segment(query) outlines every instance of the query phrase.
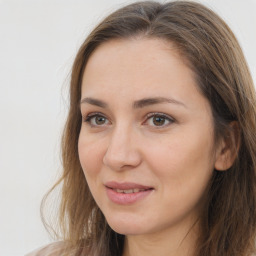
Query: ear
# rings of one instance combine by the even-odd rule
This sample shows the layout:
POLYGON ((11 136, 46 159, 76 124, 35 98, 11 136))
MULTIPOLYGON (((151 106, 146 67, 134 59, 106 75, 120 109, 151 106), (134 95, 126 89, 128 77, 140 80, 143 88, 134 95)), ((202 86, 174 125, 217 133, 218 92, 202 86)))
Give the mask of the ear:
POLYGON ((216 170, 220 171, 224 171, 230 168, 233 164, 235 160, 238 155, 238 153, 240 145, 240 129, 237 121, 234 121, 229 124, 229 127, 225 135, 220 141, 217 148, 216 153, 215 164, 214 166, 216 170))

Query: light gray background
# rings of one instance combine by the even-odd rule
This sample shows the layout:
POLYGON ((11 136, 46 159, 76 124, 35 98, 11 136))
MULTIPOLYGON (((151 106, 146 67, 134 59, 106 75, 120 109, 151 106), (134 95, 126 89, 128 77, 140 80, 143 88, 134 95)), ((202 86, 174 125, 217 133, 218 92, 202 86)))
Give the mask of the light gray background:
MULTIPOLYGON (((59 157, 59 148, 61 132, 67 108, 65 102, 68 86, 70 69, 76 52, 88 32, 107 14, 126 3, 130 3, 133 1, 115 0, 7 0, 0 0, 0 119, 0 255, 10 256, 23 255, 27 252, 51 241, 43 227, 40 220, 39 208, 42 197, 53 182, 61 168, 59 157)), ((256 0, 206 0, 202 1, 219 13, 231 27, 239 39, 245 54, 255 81, 256 81, 256 0)))

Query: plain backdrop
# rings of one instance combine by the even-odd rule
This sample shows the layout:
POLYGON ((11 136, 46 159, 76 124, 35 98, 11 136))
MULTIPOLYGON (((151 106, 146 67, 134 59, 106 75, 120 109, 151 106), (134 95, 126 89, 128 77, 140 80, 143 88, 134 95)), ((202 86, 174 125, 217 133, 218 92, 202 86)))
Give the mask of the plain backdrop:
MULTIPOLYGON (((132 1, 116 0, 4 0, 0 1, 0 255, 9 256, 22 255, 51 241, 41 222, 39 209, 41 200, 44 194, 53 183, 61 169, 59 148, 61 133, 67 109, 66 103, 70 71, 73 59, 81 43, 92 28, 106 15, 112 11, 132 1)), ((243 49, 255 82, 256 78, 256 0, 206 0, 201 1, 221 15, 231 27, 237 36, 243 49)))

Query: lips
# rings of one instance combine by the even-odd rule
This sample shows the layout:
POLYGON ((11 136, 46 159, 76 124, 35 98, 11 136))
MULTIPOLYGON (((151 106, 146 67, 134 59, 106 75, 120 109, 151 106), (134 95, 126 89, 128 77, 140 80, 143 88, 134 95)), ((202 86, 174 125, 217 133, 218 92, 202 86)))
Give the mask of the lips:
POLYGON ((153 187, 151 187, 139 184, 126 182, 124 183, 120 183, 112 181, 111 182, 107 182, 105 185, 107 194, 110 200, 115 203, 124 205, 127 204, 132 204, 145 198, 149 195, 150 195, 153 190, 153 187))

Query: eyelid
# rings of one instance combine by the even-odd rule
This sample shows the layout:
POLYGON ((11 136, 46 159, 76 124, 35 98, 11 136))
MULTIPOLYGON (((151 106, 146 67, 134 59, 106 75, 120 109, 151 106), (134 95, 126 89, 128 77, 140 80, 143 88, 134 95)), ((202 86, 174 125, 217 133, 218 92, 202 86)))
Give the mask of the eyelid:
MULTIPOLYGON (((152 112, 147 114, 146 113, 145 120, 142 124, 145 125, 153 126, 154 128, 158 128, 158 129, 167 127, 168 126, 176 121, 173 117, 167 114, 160 112, 152 112), (157 117, 155 116, 165 118, 168 122, 168 124, 160 125, 161 126, 147 124, 150 118, 155 117, 157 117)), ((92 112, 85 115, 81 115, 83 116, 83 122, 87 123, 91 125, 91 127, 102 127, 111 124, 111 122, 109 118, 104 114, 101 112, 92 112), (105 124, 99 125, 95 125, 90 122, 92 118, 96 117, 98 117, 96 116, 105 118, 107 121, 107 123, 105 124)))
POLYGON ((95 116, 101 116, 106 117, 103 113, 99 112, 90 112, 90 113, 83 115, 85 120, 95 116))
POLYGON ((166 120, 170 121, 169 122, 168 124, 161 126, 155 126, 153 127, 160 128, 164 128, 177 121, 172 117, 171 116, 161 112, 151 112, 153 113, 148 113, 146 116, 146 120, 142 123, 144 124, 151 118, 156 116, 166 118, 166 120))
POLYGON ((107 124, 99 125, 93 125, 91 122, 90 124, 91 119, 98 116, 98 117, 102 117, 106 119, 108 122, 108 124, 111 123, 108 117, 102 113, 100 112, 91 112, 93 113, 89 113, 85 115, 83 115, 83 122, 87 123, 91 125, 91 127, 102 127, 106 125, 107 124))

